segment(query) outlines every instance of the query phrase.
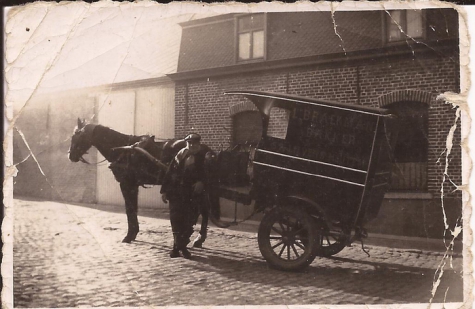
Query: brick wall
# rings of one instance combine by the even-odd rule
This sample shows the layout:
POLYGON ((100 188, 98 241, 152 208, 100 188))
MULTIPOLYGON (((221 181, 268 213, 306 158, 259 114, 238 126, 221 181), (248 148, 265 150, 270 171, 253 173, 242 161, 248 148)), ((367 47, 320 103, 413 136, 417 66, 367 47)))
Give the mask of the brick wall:
MULTIPOLYGON (((444 152, 447 134, 455 119, 455 112, 450 105, 435 100, 435 96, 446 91, 459 92, 459 86, 457 57, 442 57, 426 54, 411 58, 387 58, 379 62, 368 61, 351 64, 332 64, 309 67, 276 70, 271 72, 242 74, 237 76, 217 77, 176 83, 176 136, 183 136, 192 128, 203 135, 203 142, 218 150, 226 147, 231 138, 232 126, 230 108, 247 100, 238 96, 226 96, 222 93, 231 90, 257 90, 300 95, 340 101, 344 103, 360 104, 368 106, 378 106, 378 97, 396 90, 416 89, 433 94, 429 109, 429 137, 428 188, 431 193, 438 195, 441 187, 440 181, 445 162, 444 152), (188 109, 188 117, 184 116, 188 109)), ((460 129, 456 133, 455 144, 450 157, 451 162, 449 170, 450 179, 457 184, 461 184, 461 166, 460 129)))

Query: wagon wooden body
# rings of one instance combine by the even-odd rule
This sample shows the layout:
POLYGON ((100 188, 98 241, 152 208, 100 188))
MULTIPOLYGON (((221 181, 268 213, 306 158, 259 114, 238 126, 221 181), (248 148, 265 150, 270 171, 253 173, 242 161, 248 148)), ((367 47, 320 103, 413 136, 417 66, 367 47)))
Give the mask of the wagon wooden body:
POLYGON ((265 214, 260 223, 258 235, 259 248, 264 257, 273 267, 284 270, 294 270, 306 267, 318 256, 329 256, 337 253, 352 242, 366 237, 365 224, 377 216, 385 193, 389 189, 391 173, 391 150, 397 134, 396 118, 388 110, 291 95, 254 91, 228 91, 227 95, 244 97, 255 105, 262 118, 262 135, 257 147, 253 150, 251 187, 249 198, 255 201, 255 208, 265 214))

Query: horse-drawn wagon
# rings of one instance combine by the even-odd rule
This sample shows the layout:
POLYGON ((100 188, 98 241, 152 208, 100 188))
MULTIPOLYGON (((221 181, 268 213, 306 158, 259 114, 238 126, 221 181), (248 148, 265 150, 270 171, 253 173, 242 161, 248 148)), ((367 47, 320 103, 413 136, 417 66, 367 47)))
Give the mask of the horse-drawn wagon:
MULTIPOLYGON (((255 91, 230 91, 225 94, 244 97, 255 105, 262 118, 262 135, 258 144, 252 151, 252 176, 248 177, 250 189, 248 194, 239 193, 233 194, 223 186, 219 171, 223 166, 222 155, 208 156, 212 175, 216 177, 209 184, 207 208, 213 211, 206 212, 205 225, 208 213, 213 217, 219 207, 220 196, 247 204, 253 203, 255 211, 264 213, 258 229, 258 246, 265 260, 273 267, 283 270, 298 270, 306 267, 318 256, 332 256, 354 241, 366 237, 365 224, 376 217, 389 184, 391 173, 391 146, 396 138, 395 119, 387 109, 374 108, 290 95, 255 91)), ((144 183, 132 181, 134 176, 127 176, 123 190, 129 222, 129 232, 124 240, 134 240, 138 232, 136 186, 144 183), (127 196, 131 186, 134 194, 127 196)), ((93 144, 101 151, 100 147, 92 142, 85 146, 74 145, 74 136, 78 140, 82 132, 94 130, 85 128, 83 123, 73 136, 70 158, 74 161, 80 160, 82 153, 73 153, 76 148, 85 150, 93 144)), ((122 156, 112 149, 135 149, 126 146, 141 140, 137 137, 128 140, 124 135, 122 142, 111 148, 108 160, 120 160, 122 156)), ((150 173, 151 167, 143 162, 145 158, 163 170, 163 163, 153 162, 155 157, 160 159, 160 154, 151 155, 139 147, 142 161, 143 172, 133 174, 150 173)), ((158 169, 152 184, 160 184, 158 169)), ((229 226, 218 220, 211 220, 220 227, 229 226)), ((202 223, 201 235, 206 237, 206 228, 202 223)), ((127 156, 127 166, 134 160, 127 156)))
POLYGON ((258 211, 265 212, 258 229, 258 244, 263 257, 274 267, 284 270, 292 270, 304 268, 318 256, 330 256, 339 252, 353 241, 366 237, 365 224, 377 215, 385 193, 388 188, 391 174, 391 146, 395 138, 395 118, 385 109, 365 107, 290 95, 248 91, 231 91, 226 94, 244 96, 256 106, 262 118, 262 137, 255 150, 252 162, 253 168, 250 195, 258 211))

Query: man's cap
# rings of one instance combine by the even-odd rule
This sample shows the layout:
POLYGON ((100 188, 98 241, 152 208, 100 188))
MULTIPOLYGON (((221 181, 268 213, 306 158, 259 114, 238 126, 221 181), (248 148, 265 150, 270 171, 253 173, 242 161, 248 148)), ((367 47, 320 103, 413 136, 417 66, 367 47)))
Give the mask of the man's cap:
POLYGON ((201 136, 199 134, 195 133, 191 133, 185 137, 184 140, 187 141, 199 141, 201 140, 201 136))

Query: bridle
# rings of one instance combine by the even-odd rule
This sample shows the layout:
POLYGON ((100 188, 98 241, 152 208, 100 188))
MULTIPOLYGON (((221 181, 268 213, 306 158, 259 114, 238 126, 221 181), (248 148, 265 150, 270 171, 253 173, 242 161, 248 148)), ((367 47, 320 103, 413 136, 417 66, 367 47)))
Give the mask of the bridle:
MULTIPOLYGON (((97 125, 91 124, 86 124, 81 130, 83 130, 84 131, 83 136, 87 141, 88 143, 92 145, 92 138, 93 132, 96 126, 97 125)), ((104 162, 108 160, 106 159, 95 163, 91 163, 84 158, 83 156, 86 154, 87 154, 87 150, 79 157, 79 161, 89 165, 99 165, 99 164, 104 162)), ((79 129, 75 134, 79 133, 80 131, 79 129)))

